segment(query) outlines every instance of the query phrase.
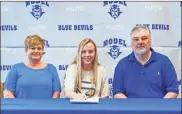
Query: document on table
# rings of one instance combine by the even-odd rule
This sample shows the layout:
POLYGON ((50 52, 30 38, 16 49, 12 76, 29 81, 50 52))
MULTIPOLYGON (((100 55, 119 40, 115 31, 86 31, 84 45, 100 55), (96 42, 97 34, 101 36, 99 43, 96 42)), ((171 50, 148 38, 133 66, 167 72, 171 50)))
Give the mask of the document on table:
POLYGON ((98 104, 99 102, 99 98, 97 97, 93 97, 95 98, 89 98, 85 100, 82 100, 70 99, 70 103, 81 104, 98 104))

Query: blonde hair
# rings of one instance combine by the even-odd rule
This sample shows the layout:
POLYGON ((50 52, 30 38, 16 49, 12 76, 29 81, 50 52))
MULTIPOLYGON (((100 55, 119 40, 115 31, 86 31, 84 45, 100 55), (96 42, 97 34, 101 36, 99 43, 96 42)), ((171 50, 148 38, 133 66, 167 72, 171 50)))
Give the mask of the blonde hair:
POLYGON ((45 44, 43 39, 41 39, 41 37, 37 35, 30 35, 28 36, 27 37, 24 42, 25 46, 25 49, 27 49, 33 46, 33 45, 37 45, 41 44, 44 50, 44 46, 45 44))
POLYGON ((86 44, 91 43, 94 45, 95 49, 95 57, 93 63, 93 73, 95 81, 97 81, 97 71, 99 63, 98 62, 98 58, 97 49, 96 45, 93 40, 89 39, 90 38, 87 38, 83 39, 80 43, 78 47, 77 55, 72 63, 72 64, 76 64, 77 68, 77 73, 75 85, 75 91, 76 93, 77 89, 80 89, 81 91, 82 83, 82 78, 83 80, 82 71, 81 56, 83 48, 86 44))

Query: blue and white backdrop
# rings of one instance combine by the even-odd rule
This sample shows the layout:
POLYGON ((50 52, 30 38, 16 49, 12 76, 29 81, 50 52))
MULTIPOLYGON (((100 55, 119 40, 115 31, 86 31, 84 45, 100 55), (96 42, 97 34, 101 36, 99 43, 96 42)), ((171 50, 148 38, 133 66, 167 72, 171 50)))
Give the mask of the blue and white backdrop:
POLYGON ((63 87, 63 80, 64 74, 67 68, 71 63, 76 54, 77 47, 79 43, 83 38, 88 37, 95 41, 99 52, 99 61, 107 70, 109 87, 112 89, 112 79, 115 67, 119 60, 128 55, 132 51, 131 47, 130 34, 131 29, 136 25, 143 25, 149 28, 152 34, 152 45, 155 51, 159 52, 168 56, 174 65, 178 75, 179 85, 181 81, 181 15, 181 2, 126 2, 122 1, 118 2, 117 1, 113 2, 50 2, 44 1, 38 2, 1 2, 1 24, 0 28, 1 32, 1 64, 0 68, 1 72, 1 82, 5 81, 8 72, 11 68, 13 64, 27 60, 27 58, 24 52, 24 41, 27 36, 33 34, 39 35, 46 40, 45 54, 43 60, 46 62, 54 64, 57 68, 62 85, 63 87), (112 54, 115 50, 115 55, 112 54))

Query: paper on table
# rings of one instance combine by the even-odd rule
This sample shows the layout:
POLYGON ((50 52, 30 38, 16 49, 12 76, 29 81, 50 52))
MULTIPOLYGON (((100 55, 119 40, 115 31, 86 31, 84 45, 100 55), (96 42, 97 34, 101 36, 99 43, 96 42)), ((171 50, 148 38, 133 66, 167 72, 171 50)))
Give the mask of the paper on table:
POLYGON ((98 104, 99 102, 99 98, 97 97, 92 97, 94 98, 89 98, 85 100, 82 100, 70 99, 70 103, 78 103, 79 104, 84 103, 87 104, 85 103, 89 104, 93 104, 91 103, 98 104))

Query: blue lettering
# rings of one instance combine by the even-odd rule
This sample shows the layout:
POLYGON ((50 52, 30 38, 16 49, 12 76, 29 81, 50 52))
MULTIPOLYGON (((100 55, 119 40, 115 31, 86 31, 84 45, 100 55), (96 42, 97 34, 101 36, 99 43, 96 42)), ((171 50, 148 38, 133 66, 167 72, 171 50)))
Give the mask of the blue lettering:
POLYGON ((121 4, 125 6, 127 6, 126 1, 104 1, 104 6, 111 4, 121 4))
POLYGON ((17 25, 14 25, 14 29, 16 32, 17 28, 17 25))
POLYGON ((119 39, 119 44, 125 46, 126 48, 126 45, 125 40, 119 39))
POLYGON ((118 39, 116 38, 115 37, 113 43, 116 44, 118 43, 118 39))
POLYGON ((72 25, 58 25, 58 30, 72 30, 72 25))
POLYGON ((112 39, 109 39, 109 44, 112 44, 112 39))
POLYGON ((68 66, 69 65, 59 65, 59 70, 67 70, 68 66))
POLYGON ((109 84, 112 84, 112 78, 109 78, 108 81, 109 84))
POLYGON ((75 24, 74 26, 74 30, 77 30, 77 26, 75 24))
POLYGON ((26 1, 26 7, 30 5, 30 1, 26 1))
POLYGON ((93 25, 74 25, 74 30, 93 30, 93 25))
POLYGON ((108 44, 108 40, 105 40, 103 43, 103 47, 107 46, 108 44))
POLYGON ((113 88, 111 84, 110 85, 109 89, 110 87, 110 96, 114 97, 113 96, 113 91, 112 93, 113 89, 113 88))
POLYGON ((169 30, 169 25, 167 25, 167 30, 169 30))
POLYGON ((90 30, 93 30, 93 25, 90 25, 90 30))
POLYGON ((122 45, 126 47, 126 45, 125 40, 114 38, 113 39, 105 40, 103 43, 103 47, 107 46, 109 43, 109 45, 112 44, 118 44, 122 45))
POLYGON ((157 30, 169 30, 169 25, 159 24, 152 24, 152 29, 157 30))
POLYGON ((11 65, 0 65, 0 70, 10 70, 11 69, 11 65))
POLYGON ((152 29, 155 29, 155 24, 152 24, 152 29))
POLYGON ((108 5, 108 1, 104 1, 104 6, 108 5))
POLYGON ((144 24, 145 27, 149 29, 150 25, 151 24, 144 24))
POLYGON ((77 25, 77 30, 80 30, 80 25, 77 25))
POLYGON ((46 47, 50 47, 48 40, 44 40, 43 38, 45 46, 46 47))
POLYGON ((26 7, 32 4, 39 4, 42 5, 40 4, 45 5, 49 7, 49 5, 47 1, 26 1, 26 7))
MULTIPOLYGON (((31 4, 35 4, 35 1, 31 1, 31 4)), ((37 2, 38 2, 38 1, 37 0, 37 2)))
POLYGON ((179 41, 178 43, 178 47, 182 47, 182 42, 181 44, 182 41, 179 41))
POLYGON ((41 1, 41 4, 45 5, 49 7, 49 5, 47 1, 41 1))
POLYGON ((5 31, 16 31, 17 29, 17 25, 1 25, 0 28, 0 30, 5 31))
POLYGON ((150 28, 150 24, 136 24, 136 26, 143 26, 149 29, 150 28))

